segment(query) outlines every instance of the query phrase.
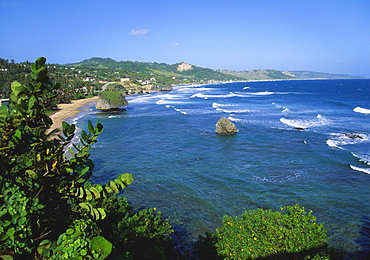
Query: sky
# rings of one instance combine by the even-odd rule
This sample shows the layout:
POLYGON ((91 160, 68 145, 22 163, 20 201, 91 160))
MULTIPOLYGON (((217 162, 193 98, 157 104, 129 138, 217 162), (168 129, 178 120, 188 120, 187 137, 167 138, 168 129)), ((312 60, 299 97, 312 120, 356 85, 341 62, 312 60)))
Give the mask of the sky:
POLYGON ((33 61, 38 57, 43 56, 47 58, 47 62, 61 64, 78 62, 93 57, 108 57, 118 61, 161 62, 170 64, 184 62, 197 66, 214 69, 225 69, 239 71, 257 69, 302 70, 363 76, 370 77, 370 0, 193 0, 4 0, 0 0, 0 58, 21 62, 26 60, 33 61))

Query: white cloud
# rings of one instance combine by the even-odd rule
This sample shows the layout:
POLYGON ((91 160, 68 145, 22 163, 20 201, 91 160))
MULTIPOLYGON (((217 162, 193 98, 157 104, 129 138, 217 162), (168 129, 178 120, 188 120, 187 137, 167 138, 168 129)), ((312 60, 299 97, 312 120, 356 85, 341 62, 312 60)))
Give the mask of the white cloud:
POLYGON ((178 43, 176 43, 171 46, 175 46, 174 47, 181 45, 178 43))
POLYGON ((149 34, 147 33, 151 30, 147 29, 132 29, 129 34, 132 35, 136 35, 136 36, 140 35, 144 35, 149 34))

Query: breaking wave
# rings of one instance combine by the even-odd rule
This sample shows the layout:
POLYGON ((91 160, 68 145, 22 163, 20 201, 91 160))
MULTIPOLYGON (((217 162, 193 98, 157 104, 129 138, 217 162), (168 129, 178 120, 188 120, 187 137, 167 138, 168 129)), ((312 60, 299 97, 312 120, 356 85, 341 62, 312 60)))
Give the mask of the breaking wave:
POLYGON ((205 99, 212 98, 223 98, 238 97, 242 97, 245 95, 236 94, 232 92, 228 93, 230 94, 218 95, 209 95, 201 93, 197 93, 192 95, 192 96, 189 97, 191 98, 201 98, 205 99))
POLYGON ((299 128, 307 128, 320 126, 328 124, 328 120, 324 117, 322 115, 318 114, 315 119, 294 119, 280 118, 280 122, 281 122, 292 127, 299 128))
POLYGON ((355 112, 356 112, 364 114, 370 114, 370 109, 360 108, 362 107, 357 107, 352 110, 355 112))
POLYGON ((370 155, 368 154, 359 154, 351 153, 354 157, 358 158, 360 161, 365 163, 369 165, 370 165, 370 155))
POLYGON ((224 107, 237 106, 239 105, 233 104, 220 104, 216 102, 214 102, 213 104, 212 102, 212 107, 215 108, 224 107))
MULTIPOLYGON (((341 146, 352 145, 367 142, 369 142, 369 136, 365 134, 357 134, 339 133, 331 133, 331 138, 326 141, 327 145, 331 147, 342 149, 345 149, 341 146)), ((353 154, 356 157, 360 157, 353 154)))
POLYGON ((254 112, 252 111, 254 110, 244 109, 236 110, 238 109, 230 110, 217 108, 216 110, 219 110, 225 113, 243 113, 254 112))
POLYGON ((351 165, 350 164, 350 168, 357 171, 363 172, 367 174, 370 174, 370 168, 362 168, 351 165))

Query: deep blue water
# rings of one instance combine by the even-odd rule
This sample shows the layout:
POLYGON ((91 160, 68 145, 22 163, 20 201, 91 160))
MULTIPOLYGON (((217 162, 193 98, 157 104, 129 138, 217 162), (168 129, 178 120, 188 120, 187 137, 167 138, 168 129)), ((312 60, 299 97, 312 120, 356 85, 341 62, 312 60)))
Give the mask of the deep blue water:
POLYGON ((176 86, 172 91, 126 97, 130 103, 126 111, 118 114, 100 113, 92 108, 79 115, 78 126, 87 129, 86 120, 102 122, 105 129, 91 153, 91 157, 95 162, 93 181, 104 183, 123 173, 131 173, 134 177, 134 182, 123 193, 136 207, 155 207, 164 213, 174 226, 183 230, 181 234, 191 240, 208 231, 214 231, 221 223, 222 215, 240 215, 244 210, 262 207, 278 210, 280 206, 299 204, 311 211, 328 230, 330 245, 352 252, 361 250, 361 240, 370 245, 370 235, 367 231, 370 217, 370 80, 308 80, 296 81, 249 82, 208 85, 176 86), (215 124, 220 117, 227 117, 235 123, 240 132, 232 136, 218 136, 215 132, 215 124), (297 127, 306 129, 298 132, 297 127))

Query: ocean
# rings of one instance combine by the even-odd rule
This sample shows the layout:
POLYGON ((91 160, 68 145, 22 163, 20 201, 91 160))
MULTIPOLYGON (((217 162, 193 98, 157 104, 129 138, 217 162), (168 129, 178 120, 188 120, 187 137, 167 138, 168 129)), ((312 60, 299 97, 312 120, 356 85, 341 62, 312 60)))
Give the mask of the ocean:
POLYGON ((128 96, 129 105, 126 111, 111 113, 102 113, 89 106, 74 119, 80 129, 87 129, 87 120, 104 124, 104 131, 91 151, 91 158, 96 162, 92 182, 103 183, 114 179, 121 173, 132 173, 135 181, 122 193, 136 207, 155 207, 163 213, 174 227, 176 238, 186 243, 196 240, 199 235, 214 231, 222 222, 223 215, 240 215, 244 210, 260 208, 278 210, 282 206, 298 204, 312 211, 320 223, 324 223, 328 231, 329 245, 351 253, 370 249, 370 79, 339 80, 299 80, 223 83, 207 85, 191 85, 175 86, 172 91, 128 96), (215 125, 221 117, 229 118, 239 130, 234 136, 220 136, 215 133, 215 125))

